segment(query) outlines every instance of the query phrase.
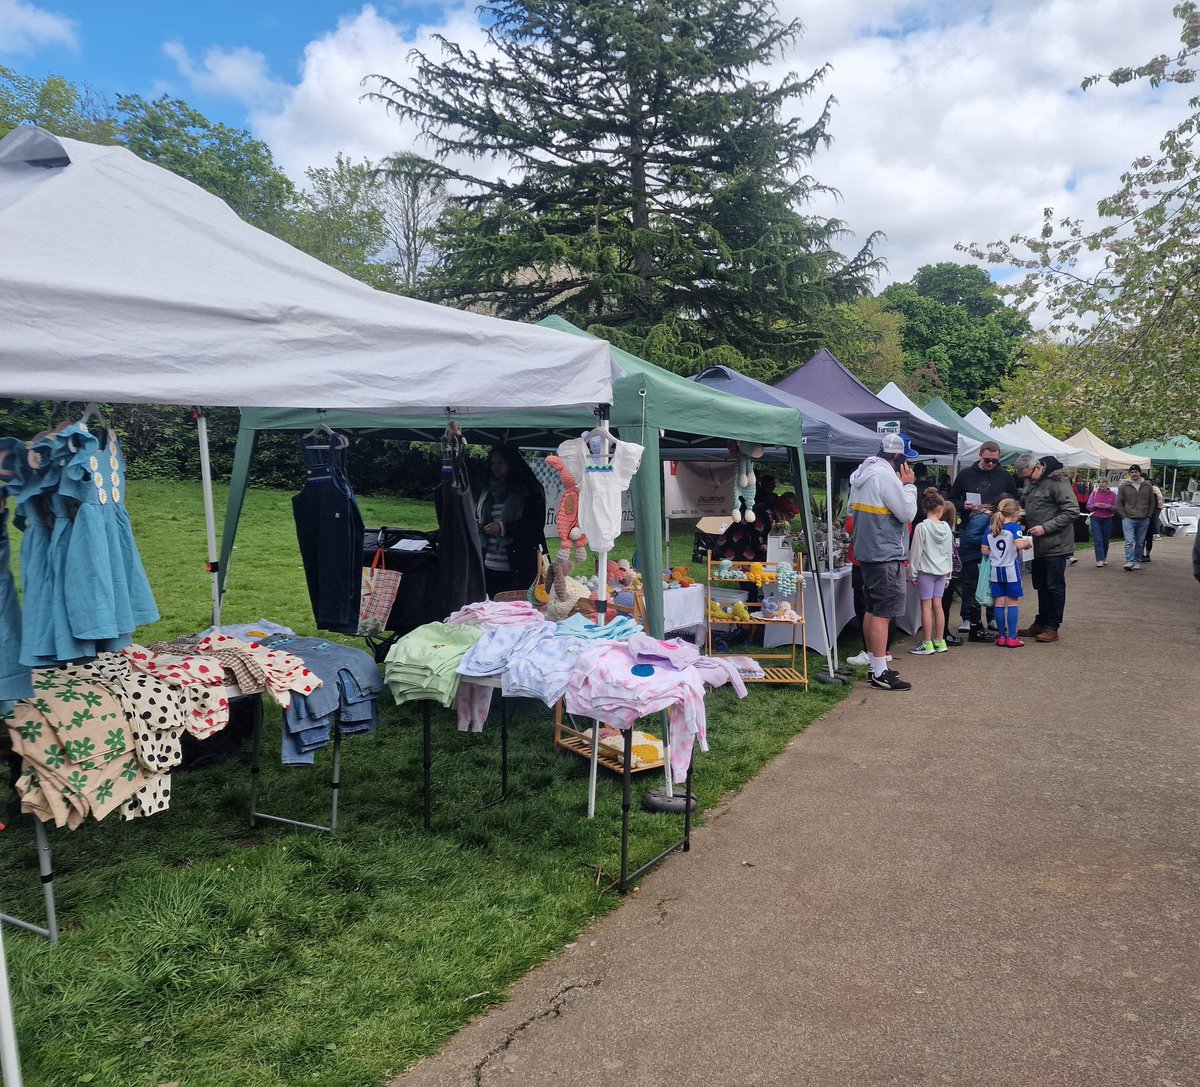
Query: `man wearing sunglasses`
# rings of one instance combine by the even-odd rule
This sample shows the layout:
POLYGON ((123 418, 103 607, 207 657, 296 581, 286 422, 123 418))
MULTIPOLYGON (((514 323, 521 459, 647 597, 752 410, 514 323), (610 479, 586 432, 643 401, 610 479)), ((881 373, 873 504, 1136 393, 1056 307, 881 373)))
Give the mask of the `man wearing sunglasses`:
POLYGON ((978 547, 983 534, 979 531, 986 523, 986 515, 990 516, 998 502, 1005 497, 1018 497, 1018 484, 1012 475, 1000 466, 1000 450, 997 443, 989 440, 981 445, 977 463, 961 470, 954 481, 950 497, 960 517, 960 527, 964 537, 973 518, 981 518, 976 521, 973 546, 965 542, 959 547, 962 565, 960 614, 963 621, 958 631, 968 633, 968 641, 989 642, 994 640, 987 630, 982 611, 975 598, 982 555, 978 547))

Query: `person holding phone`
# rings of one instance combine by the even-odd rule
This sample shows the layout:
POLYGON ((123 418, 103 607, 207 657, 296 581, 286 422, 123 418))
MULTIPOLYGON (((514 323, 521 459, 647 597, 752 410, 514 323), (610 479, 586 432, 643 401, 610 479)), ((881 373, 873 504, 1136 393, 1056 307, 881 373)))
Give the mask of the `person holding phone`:
POLYGON ((918 454, 904 434, 887 434, 882 437, 879 453, 866 459, 852 475, 849 503, 853 516, 852 540, 855 554, 862 572, 864 603, 863 632, 871 670, 870 685, 878 690, 909 691, 912 686, 886 665, 887 637, 890 621, 903 612, 906 592, 904 567, 909 553, 908 526, 917 512, 917 495, 914 472, 907 462, 918 454))

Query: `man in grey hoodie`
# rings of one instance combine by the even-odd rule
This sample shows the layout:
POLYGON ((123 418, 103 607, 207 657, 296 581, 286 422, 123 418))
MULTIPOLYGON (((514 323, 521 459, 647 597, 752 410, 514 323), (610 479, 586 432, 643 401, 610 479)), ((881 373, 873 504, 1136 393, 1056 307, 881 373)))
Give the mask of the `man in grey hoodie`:
POLYGON ((1073 523, 1079 515, 1079 508, 1068 473, 1057 458, 1048 455, 1039 461, 1033 454, 1021 454, 1016 463, 1016 474, 1024 484, 1021 496, 1028 533, 1034 540, 1034 556, 1031 573, 1038 600, 1038 611, 1034 622, 1018 632, 1018 636, 1034 638, 1039 643, 1057 642, 1066 604, 1066 567, 1075 550, 1073 523))

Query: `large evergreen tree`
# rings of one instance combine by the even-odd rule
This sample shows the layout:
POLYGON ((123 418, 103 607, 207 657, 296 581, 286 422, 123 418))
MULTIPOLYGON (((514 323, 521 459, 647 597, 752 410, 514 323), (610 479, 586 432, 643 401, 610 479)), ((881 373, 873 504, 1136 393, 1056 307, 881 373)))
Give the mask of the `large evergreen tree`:
POLYGON ((479 11, 495 55, 487 59, 442 38, 443 59, 415 53, 416 75, 404 82, 376 75, 371 96, 422 127, 451 181, 465 183, 466 193, 444 219, 433 296, 523 319, 553 313, 647 337, 664 324, 702 350, 725 342, 747 354, 794 361, 821 338, 817 321, 833 305, 860 294, 876 269, 871 240, 849 260, 832 248, 845 231, 841 223, 802 213, 818 184, 803 173, 815 151, 828 142, 829 100, 810 125, 785 115, 817 89, 825 69, 771 83, 754 77, 802 32, 799 22, 781 22, 767 0, 487 0, 479 11), (500 177, 451 167, 469 158, 501 161, 500 177))

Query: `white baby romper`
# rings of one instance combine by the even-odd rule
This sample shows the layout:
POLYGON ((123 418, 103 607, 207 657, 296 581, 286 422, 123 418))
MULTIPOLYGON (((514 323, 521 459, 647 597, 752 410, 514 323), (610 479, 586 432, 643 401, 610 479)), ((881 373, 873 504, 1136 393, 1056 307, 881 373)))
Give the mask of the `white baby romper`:
POLYGON ((609 550, 621 533, 621 496, 628 486, 640 463, 643 446, 614 440, 611 455, 607 460, 592 455, 584 437, 563 442, 556 452, 580 485, 579 510, 580 527, 594 551, 609 550))

